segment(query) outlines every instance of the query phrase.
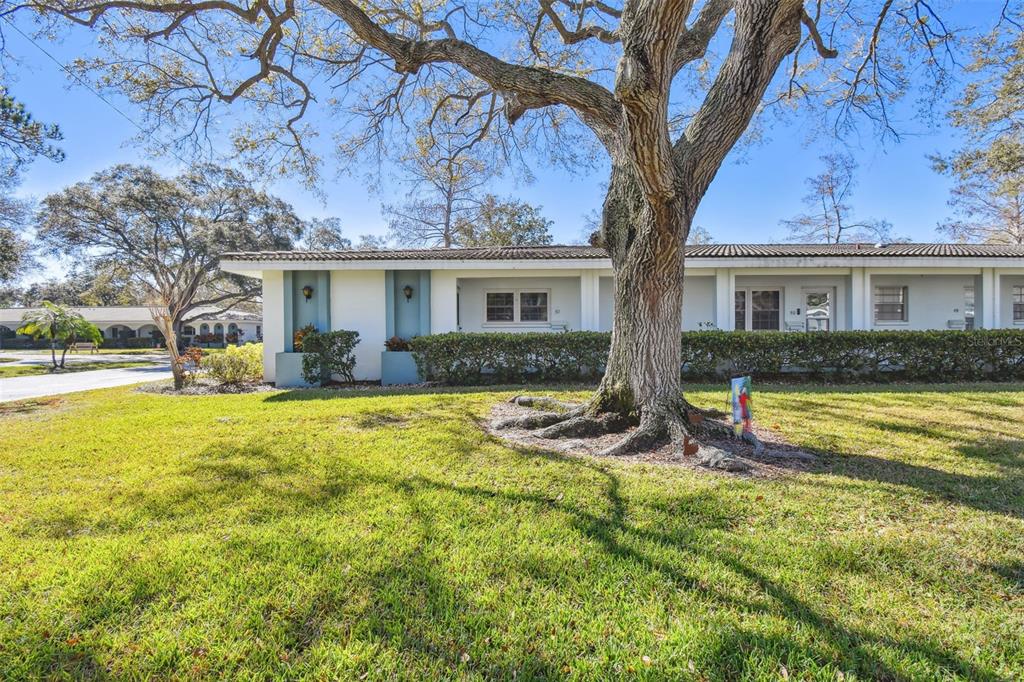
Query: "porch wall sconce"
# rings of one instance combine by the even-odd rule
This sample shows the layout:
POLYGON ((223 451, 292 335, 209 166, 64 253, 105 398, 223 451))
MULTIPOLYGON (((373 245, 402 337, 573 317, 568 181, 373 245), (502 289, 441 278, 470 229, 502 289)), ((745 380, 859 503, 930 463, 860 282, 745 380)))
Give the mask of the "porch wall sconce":
POLYGON ((312 287, 306 284, 301 290, 304 297, 307 302, 311 299, 314 291, 312 287))
POLYGON ((406 285, 402 290, 405 297, 407 301, 410 301, 413 295, 414 291, 410 285, 406 285))

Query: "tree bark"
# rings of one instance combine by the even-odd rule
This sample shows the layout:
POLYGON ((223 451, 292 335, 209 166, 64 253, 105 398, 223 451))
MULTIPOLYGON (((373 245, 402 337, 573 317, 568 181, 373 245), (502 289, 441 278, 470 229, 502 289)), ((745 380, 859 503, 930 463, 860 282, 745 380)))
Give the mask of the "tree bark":
POLYGON ((605 375, 587 410, 592 416, 609 411, 620 413, 634 422, 663 426, 671 414, 681 414, 682 400, 680 370, 681 355, 680 340, 683 293, 683 244, 688 231, 688 218, 679 199, 674 197, 654 205, 644 197, 634 172, 626 164, 614 167, 603 211, 602 233, 613 264, 615 282, 612 342, 605 375))

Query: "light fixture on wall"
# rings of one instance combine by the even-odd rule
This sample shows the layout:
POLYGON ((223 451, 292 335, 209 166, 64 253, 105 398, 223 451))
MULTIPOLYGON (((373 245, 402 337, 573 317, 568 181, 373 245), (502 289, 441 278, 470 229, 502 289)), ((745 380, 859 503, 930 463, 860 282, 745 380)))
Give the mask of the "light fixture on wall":
POLYGON ((407 301, 411 300, 414 292, 413 288, 409 285, 406 285, 402 290, 405 297, 407 301))
POLYGON ((312 298, 313 292, 313 287, 306 285, 301 290, 304 297, 307 302, 312 298))

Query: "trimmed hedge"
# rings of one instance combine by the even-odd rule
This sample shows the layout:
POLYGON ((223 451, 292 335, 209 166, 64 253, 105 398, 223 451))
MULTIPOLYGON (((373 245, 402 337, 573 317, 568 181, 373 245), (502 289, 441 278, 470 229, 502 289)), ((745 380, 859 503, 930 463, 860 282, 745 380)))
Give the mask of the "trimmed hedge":
MULTIPOLYGON (((758 379, 796 378, 835 381, 881 381, 902 380, 928 382, 991 380, 1004 381, 1024 379, 1024 330, 1005 329, 962 331, 848 331, 824 333, 699 331, 682 333, 682 376, 691 379, 718 379, 748 373, 758 379)), ((426 380, 461 385, 595 380, 601 376, 610 343, 610 334, 598 332, 569 332, 561 333, 451 333, 413 338, 410 345, 421 374, 426 380)))
POLYGON ((353 375, 355 364, 354 348, 359 342, 359 333, 355 331, 341 330, 318 332, 314 331, 305 331, 301 338, 302 350, 304 354, 302 362, 303 377, 308 383, 322 385, 327 383, 333 375, 339 375, 342 381, 349 382, 355 381, 353 375))

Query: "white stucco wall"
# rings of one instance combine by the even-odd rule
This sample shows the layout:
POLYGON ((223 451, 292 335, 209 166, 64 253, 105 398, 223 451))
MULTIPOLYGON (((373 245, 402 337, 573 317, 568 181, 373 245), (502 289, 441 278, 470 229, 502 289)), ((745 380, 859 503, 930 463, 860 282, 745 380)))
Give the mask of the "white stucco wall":
MULTIPOLYGON (((470 332, 495 331, 547 331, 564 326, 571 330, 581 329, 580 292, 580 280, 578 275, 571 277, 514 277, 462 278, 458 279, 459 295, 459 318, 461 331, 470 332), (485 323, 485 292, 495 290, 507 291, 524 289, 550 292, 549 307, 549 322, 528 324, 520 323, 485 323)), ((431 295, 438 295, 435 290, 431 295)))
POLYGON ((684 278, 684 297, 682 329, 688 331, 698 330, 700 323, 715 323, 715 278, 711 276, 692 277, 688 276, 684 278))
POLYGON ((331 306, 330 317, 332 330, 351 330, 359 332, 360 340, 355 349, 356 364, 354 374, 356 380, 378 380, 381 376, 381 355, 386 337, 385 274, 383 270, 358 270, 342 271, 336 270, 331 272, 331 306))
POLYGON ((871 329, 887 329, 936 330, 950 329, 949 320, 964 320, 965 287, 975 285, 975 277, 971 275, 938 275, 934 274, 912 275, 873 274, 870 281, 871 299, 869 308, 871 312, 871 329), (876 286, 908 286, 907 301, 907 322, 874 321, 874 291, 876 286))
POLYGON ((263 346, 264 380, 268 382, 274 382, 276 375, 276 354, 285 351, 284 296, 283 271, 267 271, 263 273, 262 288, 263 310, 263 346))

